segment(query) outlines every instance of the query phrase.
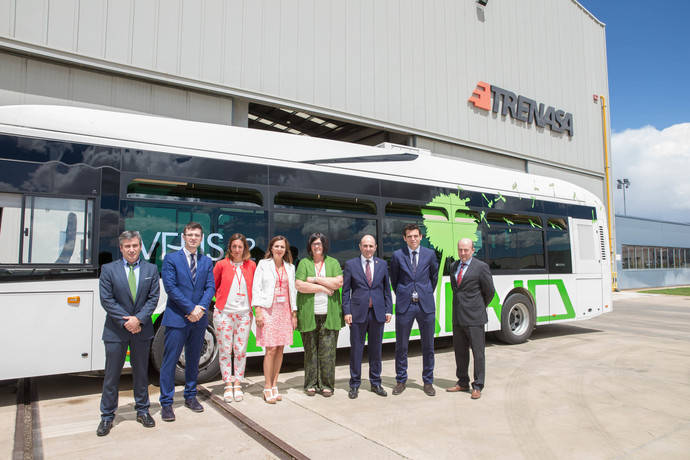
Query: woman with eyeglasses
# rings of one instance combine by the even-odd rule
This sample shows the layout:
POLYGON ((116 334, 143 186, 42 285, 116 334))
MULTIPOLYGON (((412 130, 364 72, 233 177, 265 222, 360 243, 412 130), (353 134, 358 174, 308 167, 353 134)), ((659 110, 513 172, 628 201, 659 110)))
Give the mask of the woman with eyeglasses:
POLYGON ((300 330, 304 348, 304 366, 305 370, 304 389, 307 395, 312 396, 319 392, 325 397, 333 396, 335 381, 335 367, 337 343, 339 331, 344 325, 340 288, 343 284, 342 270, 339 263, 335 258, 328 256, 329 242, 325 235, 317 232, 310 235, 307 242, 307 251, 309 256, 300 261, 296 274, 298 330, 300 330))

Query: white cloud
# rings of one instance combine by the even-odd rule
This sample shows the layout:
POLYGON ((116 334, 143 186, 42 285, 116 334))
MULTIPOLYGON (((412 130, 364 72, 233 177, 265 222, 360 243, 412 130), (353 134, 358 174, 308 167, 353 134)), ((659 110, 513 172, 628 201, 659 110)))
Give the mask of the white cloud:
POLYGON ((690 127, 690 123, 680 123, 661 130, 649 126, 613 134, 612 139, 613 174, 612 178, 614 199, 616 214, 624 215, 623 191, 616 189, 616 179, 628 178, 631 184, 626 193, 627 215, 669 221, 690 223, 690 127))

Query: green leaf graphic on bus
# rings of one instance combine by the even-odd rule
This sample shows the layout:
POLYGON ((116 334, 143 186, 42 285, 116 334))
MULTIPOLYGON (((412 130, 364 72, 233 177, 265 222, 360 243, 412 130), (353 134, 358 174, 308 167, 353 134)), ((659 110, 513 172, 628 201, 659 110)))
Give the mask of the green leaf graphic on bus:
POLYGON ((478 225, 475 217, 471 212, 466 204, 469 198, 464 199, 455 194, 442 194, 437 196, 422 209, 423 216, 428 238, 431 244, 446 256, 455 254, 457 241, 462 238, 469 238, 476 242, 478 225))
MULTIPOLYGON (((464 238, 469 238, 474 242, 478 241, 477 231, 478 223, 476 215, 466 205, 470 198, 462 198, 457 194, 442 194, 437 196, 425 206, 422 210, 426 235, 430 243, 442 254, 439 272, 443 274, 446 258, 455 256, 458 240, 464 238)), ((442 276, 439 276, 436 292, 438 306, 440 304, 442 276)))

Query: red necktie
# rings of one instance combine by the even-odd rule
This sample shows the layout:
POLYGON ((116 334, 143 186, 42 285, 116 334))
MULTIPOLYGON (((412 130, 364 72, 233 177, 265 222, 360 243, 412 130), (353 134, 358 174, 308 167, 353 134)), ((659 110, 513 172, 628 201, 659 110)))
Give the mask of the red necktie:
POLYGON ((463 275, 463 270, 466 265, 464 262, 462 263, 461 264, 460 269, 457 276, 457 285, 458 287, 461 283, 463 275))
MULTIPOLYGON (((372 272, 371 274, 370 262, 372 262, 368 259, 366 259, 366 263, 365 274, 367 282, 370 288, 371 288, 373 281, 372 272)), ((369 303, 369 308, 372 308, 373 304, 371 297, 370 296, 369 303)))

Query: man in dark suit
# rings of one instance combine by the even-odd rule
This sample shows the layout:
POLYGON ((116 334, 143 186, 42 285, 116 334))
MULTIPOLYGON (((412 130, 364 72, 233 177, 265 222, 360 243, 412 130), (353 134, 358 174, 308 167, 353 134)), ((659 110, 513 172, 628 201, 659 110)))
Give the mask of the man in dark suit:
POLYGON ((469 364, 469 348, 471 348, 474 361, 474 380, 472 384, 471 399, 479 399, 484 386, 485 376, 485 325, 488 321, 486 309, 496 293, 488 264, 473 258, 474 248, 472 240, 463 237, 458 243, 458 251, 459 259, 451 267, 451 285, 453 293, 453 342, 455 354, 457 382, 455 386, 447 388, 447 392, 470 392, 468 368, 469 364))
POLYGON ((155 422, 149 413, 148 374, 148 362, 151 343, 154 334, 151 316, 157 305, 159 298, 159 275, 155 265, 139 259, 142 247, 140 234, 135 231, 125 231, 119 237, 119 243, 122 259, 103 265, 99 282, 100 302, 107 313, 102 336, 105 347, 106 363, 101 402, 101 421, 97 430, 97 436, 106 436, 112 428, 114 415, 118 405, 118 386, 128 347, 130 351, 130 361, 132 369, 135 402, 136 420, 145 427, 155 427, 155 422))
POLYGON ((407 224, 403 230, 403 238, 406 243, 405 247, 394 252, 390 264, 390 279, 396 295, 395 312, 396 346, 396 384, 392 395, 399 395, 406 389, 409 339, 413 323, 416 320, 419 327, 422 345, 423 363, 422 377, 424 385, 424 392, 429 396, 435 396, 433 385, 435 316, 436 310, 434 291, 438 278, 438 262, 434 251, 420 246, 422 235, 417 224, 407 224))
POLYGON ((362 256, 346 261, 343 277, 343 310, 345 322, 350 326, 350 389, 348 395, 351 400, 357 398, 361 379, 361 362, 365 340, 368 333, 369 376, 371 391, 380 396, 388 396, 381 384, 381 352, 384 324, 390 322, 392 315, 392 303, 387 263, 374 255, 377 247, 374 236, 366 235, 361 240, 359 246, 362 256))
POLYGON ((163 318, 162 325, 166 327, 165 332, 164 355, 160 371, 160 399, 162 420, 171 422, 176 419, 172 407, 174 395, 175 375, 175 367, 184 346, 185 353, 185 385, 184 392, 185 406, 197 413, 205 410, 196 398, 198 369, 200 355, 208 322, 207 310, 215 293, 215 283, 212 271, 213 264, 210 257, 200 254, 198 250, 203 237, 202 227, 199 223, 191 222, 185 226, 183 233, 184 247, 179 251, 166 255, 162 268, 162 279, 168 298, 163 318))

